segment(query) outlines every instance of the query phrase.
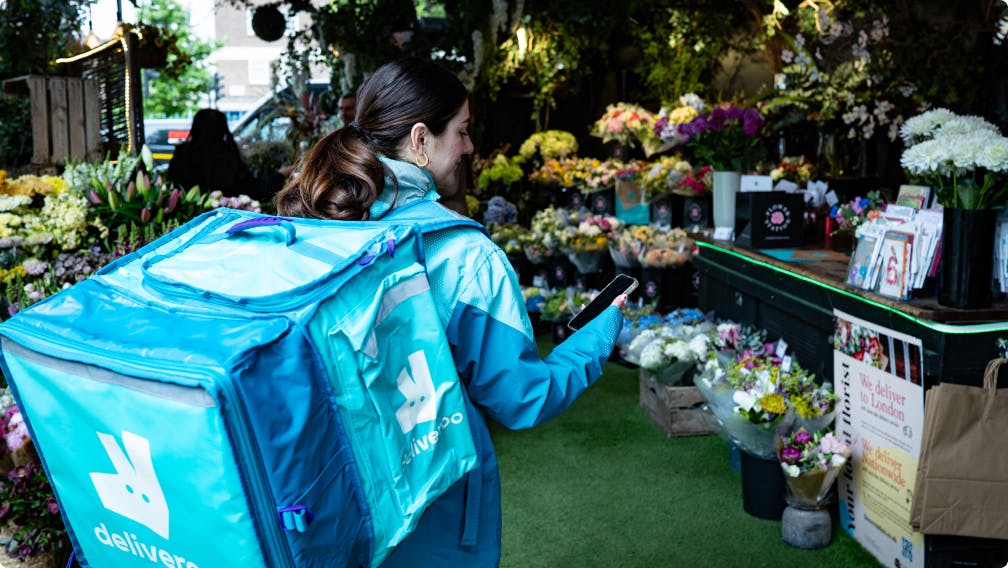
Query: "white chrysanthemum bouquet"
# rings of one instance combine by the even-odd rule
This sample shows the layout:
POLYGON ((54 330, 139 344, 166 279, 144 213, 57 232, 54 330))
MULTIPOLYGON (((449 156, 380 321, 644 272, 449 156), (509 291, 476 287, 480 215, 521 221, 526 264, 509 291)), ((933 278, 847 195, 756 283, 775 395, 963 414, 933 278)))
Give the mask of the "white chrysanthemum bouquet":
POLYGON ((989 209, 1003 205, 1008 193, 1004 175, 1008 170, 1008 138, 1004 137, 996 126, 980 117, 958 115, 944 108, 938 108, 923 113, 907 120, 901 128, 901 136, 907 147, 901 158, 901 165, 912 175, 921 178, 931 184, 939 201, 944 207, 964 209, 989 209))

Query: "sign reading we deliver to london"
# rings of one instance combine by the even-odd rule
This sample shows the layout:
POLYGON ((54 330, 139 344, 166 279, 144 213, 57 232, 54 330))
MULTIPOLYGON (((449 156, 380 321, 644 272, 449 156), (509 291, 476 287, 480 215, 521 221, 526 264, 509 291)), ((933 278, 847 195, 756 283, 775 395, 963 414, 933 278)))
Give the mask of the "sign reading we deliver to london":
POLYGON ((838 481, 839 511, 841 525, 883 564, 895 568, 924 567, 924 536, 910 528, 910 514, 923 428, 923 365, 922 344, 920 340, 835 310, 834 361, 834 383, 837 400, 836 435, 852 446, 852 455, 838 481))

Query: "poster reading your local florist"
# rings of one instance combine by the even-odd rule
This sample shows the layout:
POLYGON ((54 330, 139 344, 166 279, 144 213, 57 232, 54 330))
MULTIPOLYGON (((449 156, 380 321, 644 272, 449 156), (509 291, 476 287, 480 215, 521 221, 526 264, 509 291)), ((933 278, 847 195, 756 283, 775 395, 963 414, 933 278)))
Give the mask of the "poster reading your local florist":
POLYGON ((834 361, 834 385, 837 396, 836 435, 852 446, 852 456, 838 480, 839 517, 842 526, 883 564, 895 568, 924 567, 924 536, 910 529, 910 512, 922 436, 924 406, 922 341, 835 310, 834 361))

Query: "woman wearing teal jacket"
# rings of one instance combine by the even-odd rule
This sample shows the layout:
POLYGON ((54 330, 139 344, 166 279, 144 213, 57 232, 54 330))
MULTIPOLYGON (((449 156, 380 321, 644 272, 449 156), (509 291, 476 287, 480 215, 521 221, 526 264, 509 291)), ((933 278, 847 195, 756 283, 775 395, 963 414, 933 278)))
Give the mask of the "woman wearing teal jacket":
MULTIPOLYGON (((481 464, 426 509, 417 526, 384 562, 382 567, 491 567, 499 564, 501 548, 500 477, 486 418, 512 429, 531 428, 565 411, 600 375, 621 326, 620 300, 554 350, 545 360, 540 358, 517 279, 504 253, 482 232, 473 228, 455 228, 424 234, 428 275, 438 308, 437 319, 445 329, 465 391, 470 422, 481 464)), ((468 135, 468 92, 452 73, 429 61, 407 57, 380 67, 358 90, 356 120, 320 140, 307 155, 297 175, 277 197, 277 209, 281 215, 348 220, 394 218, 399 212, 429 210, 432 215, 453 215, 434 203, 441 195, 452 196, 461 190, 461 159, 474 150, 468 135)))

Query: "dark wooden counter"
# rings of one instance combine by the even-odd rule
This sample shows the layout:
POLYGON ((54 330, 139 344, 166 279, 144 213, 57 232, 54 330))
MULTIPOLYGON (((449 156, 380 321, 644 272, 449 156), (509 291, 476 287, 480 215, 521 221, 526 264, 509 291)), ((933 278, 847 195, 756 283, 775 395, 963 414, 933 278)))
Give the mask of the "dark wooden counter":
POLYGON ((942 381, 979 385, 987 362, 997 356, 997 338, 1008 338, 1008 304, 1000 302, 985 310, 962 310, 940 306, 934 297, 899 301, 844 284, 849 257, 828 251, 805 249, 796 252, 798 256, 819 259, 805 262, 788 262, 772 256, 780 251, 755 251, 696 235, 699 253, 692 261, 700 274, 699 306, 742 323, 760 325, 772 337, 782 337, 788 342, 801 364, 825 378, 832 379, 832 344, 834 309, 922 340, 924 350, 926 387, 942 381))

